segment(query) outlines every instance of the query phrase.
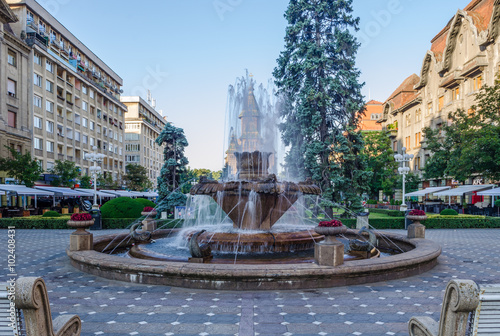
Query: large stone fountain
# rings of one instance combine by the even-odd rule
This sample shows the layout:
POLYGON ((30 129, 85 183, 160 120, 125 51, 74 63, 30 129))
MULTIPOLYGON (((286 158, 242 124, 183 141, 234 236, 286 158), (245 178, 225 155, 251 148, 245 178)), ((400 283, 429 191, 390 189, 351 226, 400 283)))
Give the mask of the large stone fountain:
POLYGON ((235 153, 237 159, 239 171, 238 175, 239 180, 222 183, 201 179, 199 184, 195 185, 189 192, 193 195, 209 195, 218 203, 233 222, 233 227, 245 230, 269 230, 298 199, 301 194, 307 194, 320 195, 320 189, 309 181, 297 183, 285 182, 278 182, 275 174, 267 174, 268 160, 271 153, 255 151, 251 152, 235 153))

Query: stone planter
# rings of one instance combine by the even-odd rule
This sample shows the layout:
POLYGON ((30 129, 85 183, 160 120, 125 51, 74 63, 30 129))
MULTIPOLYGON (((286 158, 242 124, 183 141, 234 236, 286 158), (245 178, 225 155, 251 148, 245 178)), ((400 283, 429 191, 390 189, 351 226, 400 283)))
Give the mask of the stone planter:
POLYGON ((408 235, 407 235, 409 239, 420 238, 424 239, 425 237, 425 226, 420 223, 421 221, 425 221, 428 217, 424 215, 425 216, 407 215, 409 216, 405 217, 414 222, 408 226, 408 235))
POLYGON ((315 227, 315 232, 324 236, 325 238, 322 242, 316 243, 315 248, 315 259, 319 266, 337 266, 343 264, 344 260, 344 245, 336 239, 337 236, 343 234, 347 231, 347 227, 343 225, 339 227, 315 227))
POLYGON ((77 230, 71 234, 70 239, 70 251, 76 251, 93 250, 93 235, 85 230, 89 228, 94 224, 94 219, 86 221, 75 221, 69 220, 66 225, 77 230))
POLYGON ((147 217, 142 221, 143 227, 142 225, 142 230, 152 232, 156 230, 157 228, 157 224, 155 218, 157 214, 157 211, 153 211, 151 212, 141 212, 141 215, 147 217))

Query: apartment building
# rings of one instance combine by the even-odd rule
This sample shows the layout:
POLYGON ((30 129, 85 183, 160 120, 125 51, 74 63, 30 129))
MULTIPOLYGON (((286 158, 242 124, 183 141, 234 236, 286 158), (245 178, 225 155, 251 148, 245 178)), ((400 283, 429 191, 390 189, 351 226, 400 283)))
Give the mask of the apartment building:
MULTIPOLYGON (((407 152, 415 156, 409 167, 418 174, 431 154, 426 148, 422 130, 426 127, 438 129, 446 123, 451 122, 448 117, 450 113, 460 109, 467 111, 475 104, 475 97, 484 84, 493 85, 500 68, 500 44, 498 36, 500 31, 500 2, 493 0, 473 0, 466 8, 458 11, 449 22, 432 40, 430 49, 425 55, 420 75, 414 74, 407 78, 385 102, 381 122, 384 130, 388 132, 393 141, 393 150, 399 150, 403 147, 407 147, 407 152)), ((430 181, 424 181, 422 187, 450 185, 454 182, 448 179, 430 181)), ((483 182, 478 180, 469 183, 479 183, 483 182)))
POLYGON ((53 167, 55 160, 73 160, 86 174, 91 163, 84 159, 85 154, 91 151, 93 146, 97 147, 99 152, 107 155, 102 165, 104 174, 110 174, 114 177, 124 172, 124 132, 126 107, 120 102, 122 79, 107 65, 40 5, 34 0, 6 0, 12 11, 17 17, 18 21, 10 25, 17 36, 21 36, 31 48, 29 59, 31 70, 32 100, 32 114, 33 144, 33 156, 42 161, 45 172, 53 167))
POLYGON ((358 128, 362 131, 382 131, 382 126, 378 121, 382 118, 383 110, 383 103, 379 102, 375 100, 371 100, 366 103, 364 113, 361 117, 361 120, 358 128))
POLYGON ((125 115, 125 164, 138 164, 144 166, 148 171, 148 175, 155 189, 157 188, 157 179, 163 164, 162 160, 163 156, 163 146, 159 146, 155 141, 167 123, 166 119, 147 102, 140 97, 136 96, 121 96, 121 101, 127 108, 125 115))
MULTIPOLYGON (((32 97, 33 91, 30 78, 32 73, 30 59, 30 49, 27 44, 14 34, 10 25, 18 21, 17 17, 5 2, 4 0, 0 0, 0 80, 2 84, 0 84, 0 157, 7 157, 10 155, 5 146, 13 148, 22 153, 31 151, 32 127, 32 120, 31 113, 32 109, 31 100, 27 97, 32 97)), ((5 172, 0 172, 0 183, 5 183, 8 177, 5 172)))

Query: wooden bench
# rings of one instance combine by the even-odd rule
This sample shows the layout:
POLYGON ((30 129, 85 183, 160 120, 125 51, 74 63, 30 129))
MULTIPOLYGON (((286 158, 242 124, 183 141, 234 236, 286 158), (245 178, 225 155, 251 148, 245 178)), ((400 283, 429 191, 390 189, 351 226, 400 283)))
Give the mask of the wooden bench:
POLYGON ((81 319, 76 315, 63 315, 59 316, 53 321, 51 317, 51 313, 48 295, 45 283, 42 278, 30 277, 16 279, 14 289, 10 289, 9 284, 2 283, 0 287, 0 304, 4 313, 4 307, 8 309, 7 314, 0 315, 0 335, 19 336, 80 336, 81 330, 81 319), (17 322, 15 328, 12 327, 11 313, 13 313, 17 322), (12 300, 11 293, 15 293, 12 300), (13 312, 9 309, 13 306, 13 312))
POLYGON ((468 280, 453 280, 448 283, 443 301, 441 316, 439 323, 429 317, 413 317, 409 322, 408 328, 410 336, 496 336, 500 335, 500 285, 487 285, 479 287, 474 281, 468 280))

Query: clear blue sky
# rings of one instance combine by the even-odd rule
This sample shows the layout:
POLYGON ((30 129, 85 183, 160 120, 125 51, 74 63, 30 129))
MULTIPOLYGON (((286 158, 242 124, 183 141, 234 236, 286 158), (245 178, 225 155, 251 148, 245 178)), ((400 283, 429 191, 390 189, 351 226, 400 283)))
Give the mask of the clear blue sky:
MULTIPOLYGON (((283 16, 288 4, 288 0, 149 0, 141 1, 119 0, 37 0, 66 27, 124 79, 124 95, 144 95, 149 88, 157 102, 157 109, 164 111, 169 121, 184 129, 190 143, 187 152, 191 167, 218 170, 222 165, 225 108, 228 85, 234 83, 236 77, 244 75, 247 68, 258 82, 266 82, 271 76, 280 52, 283 48, 286 22, 283 16)), ((358 54, 358 67, 362 73, 361 81, 366 82, 363 92, 367 98, 384 101, 406 77, 414 73, 419 74, 425 52, 430 48, 430 41, 448 22, 459 8, 463 9, 470 0, 354 0, 355 15, 361 18, 359 38, 363 45, 358 54)))

